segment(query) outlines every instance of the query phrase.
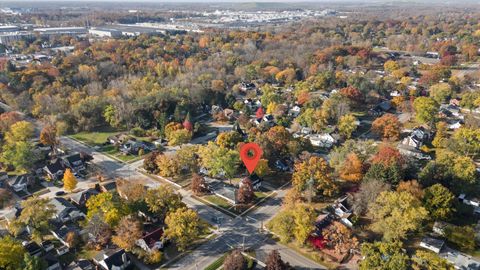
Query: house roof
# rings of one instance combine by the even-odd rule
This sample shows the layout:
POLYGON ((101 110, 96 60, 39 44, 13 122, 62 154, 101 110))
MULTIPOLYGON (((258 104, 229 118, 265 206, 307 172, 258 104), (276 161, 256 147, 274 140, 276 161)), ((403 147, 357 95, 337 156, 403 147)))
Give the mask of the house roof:
POLYGON ((96 195, 100 193, 96 190, 94 189, 89 189, 73 194, 69 199, 78 205, 80 205, 84 199, 86 202, 91 196, 96 195))
POLYGON ((46 165, 45 168, 47 171, 48 172, 52 174, 55 174, 61 171, 63 172, 64 171, 64 167, 60 160, 58 159, 56 159, 55 162, 51 163, 46 165))
POLYGON ((64 198, 60 197, 56 197, 51 200, 51 202, 54 207, 56 211, 56 216, 61 219, 62 219, 68 216, 72 217, 81 215, 82 214, 74 205, 69 202, 64 198))
POLYGON ((78 260, 80 261, 75 261, 70 264, 67 269, 68 270, 94 270, 95 268, 95 266, 90 261, 86 260, 78 260))
POLYGON ((105 265, 109 268, 107 269, 112 269, 112 266, 121 266, 125 264, 125 263, 123 260, 124 253, 126 256, 125 250, 122 249, 112 254, 104 259, 105 265))
POLYGON ((69 232, 79 232, 80 230, 78 226, 71 224, 66 224, 68 225, 63 225, 57 229, 53 231, 57 237, 63 240, 64 241, 66 241, 67 236, 69 232))
POLYGON ((70 164, 74 164, 75 162, 82 161, 81 157, 79 153, 75 153, 77 154, 73 154, 66 157, 65 158, 70 164))
POLYGON ((158 242, 161 238, 163 234, 163 230, 162 228, 158 228, 148 233, 142 237, 142 238, 148 246, 150 248, 154 246, 156 242, 158 242))
POLYGON ((42 248, 35 242, 31 242, 27 244, 24 247, 26 250, 30 255, 37 254, 37 253, 42 251, 42 248))
POLYGON ((22 175, 19 175, 13 178, 8 181, 10 186, 13 186, 25 183, 28 179, 29 176, 30 178, 30 175, 26 174, 22 175))
POLYGON ((440 250, 443 246, 445 242, 444 240, 428 237, 424 237, 421 242, 422 243, 426 245, 434 247, 440 250))

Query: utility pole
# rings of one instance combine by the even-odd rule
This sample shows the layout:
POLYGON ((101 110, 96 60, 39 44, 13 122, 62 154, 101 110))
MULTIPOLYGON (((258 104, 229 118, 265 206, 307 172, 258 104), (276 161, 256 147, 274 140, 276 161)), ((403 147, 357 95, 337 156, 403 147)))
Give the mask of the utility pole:
POLYGON ((311 203, 313 194, 313 188, 314 180, 312 177, 307 181, 308 191, 308 200, 309 204, 311 203))
POLYGON ((245 236, 243 236, 243 240, 242 247, 243 252, 245 252, 245 236))

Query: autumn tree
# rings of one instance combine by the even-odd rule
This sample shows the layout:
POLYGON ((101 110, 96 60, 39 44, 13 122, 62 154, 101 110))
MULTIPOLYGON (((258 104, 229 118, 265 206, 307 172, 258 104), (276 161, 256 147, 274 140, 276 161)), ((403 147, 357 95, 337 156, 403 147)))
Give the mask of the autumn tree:
POLYGON ((399 138, 401 129, 401 124, 396 116, 392 114, 384 114, 384 115, 374 120, 372 124, 372 129, 376 134, 380 136, 384 139, 392 140, 396 140, 399 138))
POLYGON ((430 97, 438 103, 440 104, 446 101, 453 95, 453 91, 451 86, 447 83, 439 83, 432 85, 429 89, 429 93, 430 97))
POLYGON ((359 266, 359 270, 381 269, 388 270, 386 269, 405 270, 409 269, 409 258, 403 249, 401 242, 397 241, 390 242, 385 242, 363 243, 361 249, 361 253, 364 259, 360 261, 359 266))
POLYGON ((40 134, 40 142, 45 145, 49 146, 53 149, 55 149, 58 144, 57 131, 57 129, 55 125, 46 125, 42 130, 40 134))
POLYGON ((5 142, 3 145, 0 160, 6 164, 9 164, 20 170, 29 170, 37 160, 38 158, 33 146, 30 140, 34 135, 34 126, 30 122, 24 121, 20 121, 13 124, 10 128, 5 134, 4 138, 5 142))
POLYGON ((430 251, 421 250, 417 250, 414 256, 412 256, 412 270, 434 270, 438 269, 451 270, 455 270, 454 266, 445 259, 440 257, 436 254, 430 251))
POLYGON ((278 250, 272 250, 268 255, 266 259, 266 263, 265 270, 289 270, 293 269, 288 262, 284 262, 281 258, 281 256, 278 250))
POLYGON ((249 178, 245 178, 239 183, 239 188, 237 192, 237 201, 242 204, 247 204, 251 203, 255 199, 255 195, 252 183, 250 179, 249 178))
POLYGON ((456 199, 454 195, 446 188, 440 184, 436 184, 425 189, 424 204, 425 207, 431 215, 433 219, 445 220, 449 218, 455 210, 453 205, 456 199))
POLYGON ((322 157, 313 156, 302 162, 296 162, 293 177, 293 185, 298 191, 303 192, 308 191, 311 197, 318 193, 324 196, 331 196, 337 192, 338 188, 336 183, 331 177, 332 170, 325 160, 322 157))
POLYGON ((369 209, 369 216, 373 219, 372 228, 375 231, 383 234, 384 239, 388 240, 403 239, 407 236, 407 233, 416 231, 421 227, 422 223, 428 216, 427 210, 422 206, 420 201, 407 192, 382 192, 370 206, 369 209))
POLYGON ((394 71, 399 69, 400 68, 399 64, 395 61, 391 60, 389 60, 384 63, 384 67, 385 71, 390 72, 388 73, 392 73, 394 71))
POLYGON ((335 220, 333 223, 322 231, 322 236, 327 242, 327 246, 333 249, 337 252, 341 254, 348 253, 351 249, 355 249, 359 246, 359 242, 357 238, 353 235, 351 230, 341 223, 335 220))
POLYGON ((118 194, 128 202, 131 203, 136 202, 143 201, 146 194, 146 187, 142 184, 138 182, 124 179, 117 179, 116 182, 116 186, 118 194))
POLYGON ((346 160, 340 173, 340 177, 345 180, 355 182, 359 182, 363 177, 363 164, 362 162, 357 155, 353 152, 348 155, 346 160))
POLYGON ((7 112, 0 114, 0 134, 3 134, 7 132, 13 124, 14 124, 21 121, 22 119, 21 115, 19 113, 15 112, 7 112))
POLYGON ((344 96, 355 103, 356 105, 360 104, 363 100, 363 96, 359 89, 356 88, 352 86, 348 86, 339 90, 340 94, 344 96))
POLYGON ((348 114, 340 117, 338 125, 339 133, 347 139, 351 139, 352 134, 357 128, 357 123, 356 125, 357 120, 355 116, 352 114, 348 114))
POLYGON ((227 177, 233 177, 237 171, 240 163, 240 158, 238 150, 230 150, 219 146, 212 142, 210 142, 205 146, 200 146, 198 152, 199 160, 200 165, 204 167, 208 170, 210 176, 214 176, 223 174, 227 177))
POLYGON ((314 229, 314 223, 316 216, 314 209, 310 206, 305 204, 300 204, 291 210, 295 226, 294 225, 293 231, 293 235, 299 245, 303 245, 311 233, 314 229))
POLYGON ((254 173, 258 175, 259 177, 263 177, 269 175, 271 172, 271 170, 269 166, 268 165, 268 160, 264 159, 260 159, 258 162, 256 167, 255 168, 254 173))
POLYGON ((363 181, 360 186, 359 191, 354 194, 353 199, 352 207, 355 214, 360 216, 364 215, 367 211, 370 204, 374 202, 380 193, 384 191, 390 191, 390 185, 381 181, 377 180, 371 180, 369 181, 363 181))
POLYGON ((12 228, 15 232, 15 236, 19 232, 24 228, 28 226, 30 229, 32 238, 37 239, 42 239, 43 236, 47 234, 51 226, 50 221, 54 216, 55 212, 54 206, 49 199, 37 197, 33 196, 21 202, 22 211, 20 215, 11 223, 12 228))
POLYGON ((433 99, 428 97, 419 97, 414 100, 413 105, 415 112, 416 119, 421 123, 425 123, 431 125, 433 124, 436 119, 436 116, 439 108, 439 104, 433 99))
POLYGON ((195 173, 192 176, 191 188, 193 192, 195 195, 199 195, 204 193, 208 191, 206 182, 205 181, 204 177, 195 173))
POLYGON ((115 236, 113 236, 112 241, 121 248, 129 251, 133 249, 136 245, 136 241, 142 237, 143 231, 142 224, 132 216, 124 216, 120 221, 115 230, 115 236))
POLYGON ((23 263, 23 270, 40 270, 47 269, 48 265, 46 261, 42 258, 41 257, 33 256, 27 253, 24 254, 23 263))
POLYGON ((65 171, 63 178, 64 187, 65 191, 70 192, 71 192, 75 189, 78 182, 75 176, 69 168, 68 167, 65 171))
POLYGON ((170 186, 166 185, 162 185, 155 189, 149 189, 146 195, 145 200, 150 210, 162 219, 163 219, 170 213, 176 211, 176 210, 185 206, 182 200, 182 196, 178 193, 173 190, 170 186))
POLYGON ((235 248, 225 259, 223 265, 223 269, 228 270, 246 270, 247 268, 247 262, 240 250, 236 249, 235 248))
POLYGON ((0 239, 0 269, 11 270, 23 269, 24 256, 27 252, 20 242, 9 236, 5 236, 0 239))
POLYGON ((445 228, 444 232, 445 236, 449 242, 458 247, 461 251, 468 252, 472 252, 476 247, 476 233, 475 229, 470 226, 460 226, 450 225, 445 228))
POLYGON ((438 122, 436 126, 436 131, 435 136, 432 142, 432 145, 437 148, 445 148, 447 145, 448 140, 447 127, 447 123, 445 122, 438 122))
POLYGON ((172 239, 178 246, 179 250, 184 251, 191 245, 192 241, 195 241, 200 235, 203 229, 200 219, 197 213, 193 210, 183 207, 171 212, 166 216, 165 220, 165 224, 167 228, 164 233, 165 237, 172 239))
POLYGON ((88 199, 86 204, 87 210, 87 220, 91 221, 93 217, 97 215, 103 218, 106 223, 111 227, 115 227, 121 219, 124 216, 128 215, 130 211, 128 207, 121 199, 117 194, 107 192, 106 193, 102 193, 93 196, 88 199))
POLYGON ((88 245, 98 250, 99 250, 103 247, 109 243, 112 236, 112 231, 110 227, 104 220, 101 214, 95 214, 90 218, 88 223, 86 224, 85 229, 90 236, 88 241, 88 245))
POLYGON ((235 149, 237 146, 237 144, 243 140, 242 136, 237 132, 235 131, 232 131, 228 132, 223 132, 218 135, 216 141, 217 144, 222 147, 231 149, 235 149))
POLYGON ((158 171, 158 166, 156 160, 160 153, 156 151, 155 151, 146 155, 143 162, 143 167, 147 172, 152 173, 157 173, 158 171))
POLYGON ((179 166, 176 153, 167 153, 165 154, 161 154, 156 157, 156 164, 158 169, 158 173, 160 176, 167 177, 174 177, 180 175, 181 168, 179 166))
POLYGON ((398 184, 396 191, 399 192, 407 192, 409 193, 416 198, 420 200, 422 200, 424 197, 425 192, 424 191, 421 186, 417 180, 411 180, 409 181, 403 181, 398 184))

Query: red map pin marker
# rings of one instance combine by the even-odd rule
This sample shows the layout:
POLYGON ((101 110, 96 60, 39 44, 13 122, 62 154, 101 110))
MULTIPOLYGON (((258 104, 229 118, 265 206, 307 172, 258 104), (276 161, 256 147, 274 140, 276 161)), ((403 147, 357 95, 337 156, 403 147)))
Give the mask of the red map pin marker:
POLYGON ((240 150, 240 156, 250 174, 254 171, 263 153, 262 150, 258 144, 254 143, 247 143, 242 146, 240 150))

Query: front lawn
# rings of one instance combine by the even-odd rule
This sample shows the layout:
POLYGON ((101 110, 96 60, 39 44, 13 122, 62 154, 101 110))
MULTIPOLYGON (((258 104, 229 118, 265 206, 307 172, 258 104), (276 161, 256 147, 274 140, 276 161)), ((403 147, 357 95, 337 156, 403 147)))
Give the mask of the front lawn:
POLYGON ((122 131, 105 131, 93 132, 89 132, 83 131, 85 132, 80 132, 69 136, 88 145, 93 146, 97 146, 101 145, 106 142, 108 137, 115 135, 121 132, 122 131))

